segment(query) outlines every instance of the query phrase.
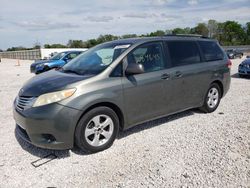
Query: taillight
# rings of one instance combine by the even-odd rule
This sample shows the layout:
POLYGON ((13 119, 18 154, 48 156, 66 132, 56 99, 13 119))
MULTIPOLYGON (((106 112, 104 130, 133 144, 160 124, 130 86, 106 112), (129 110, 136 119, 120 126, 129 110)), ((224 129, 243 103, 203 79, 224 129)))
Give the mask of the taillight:
POLYGON ((231 68, 232 64, 231 60, 229 58, 227 62, 227 67, 230 68, 231 68))

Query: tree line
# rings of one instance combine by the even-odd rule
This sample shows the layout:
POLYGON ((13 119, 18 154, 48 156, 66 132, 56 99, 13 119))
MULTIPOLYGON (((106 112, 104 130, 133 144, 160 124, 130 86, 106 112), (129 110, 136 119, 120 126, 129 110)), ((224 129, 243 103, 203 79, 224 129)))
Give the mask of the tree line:
MULTIPOLYGON (((221 45, 225 46, 234 45, 250 45, 250 21, 243 25, 235 21, 231 21, 219 22, 215 20, 210 20, 206 23, 199 23, 193 28, 188 27, 184 28, 175 28, 171 30, 159 30, 146 34, 139 35, 133 34, 128 34, 120 36, 117 36, 109 34, 105 35, 101 35, 95 39, 90 39, 86 41, 80 40, 69 40, 67 44, 45 44, 43 48, 90 48, 96 45, 101 43, 118 39, 121 39, 137 37, 143 37, 162 36, 170 34, 198 34, 210 38, 217 39, 221 45)), ((7 51, 25 50, 30 49, 38 49, 42 46, 36 43, 33 48, 17 47, 8 48, 7 51)))

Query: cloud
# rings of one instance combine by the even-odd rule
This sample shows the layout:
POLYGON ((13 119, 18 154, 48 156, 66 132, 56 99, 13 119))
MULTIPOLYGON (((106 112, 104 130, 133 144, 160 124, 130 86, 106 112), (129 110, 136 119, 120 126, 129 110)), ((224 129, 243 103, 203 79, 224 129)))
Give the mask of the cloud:
POLYGON ((108 22, 113 20, 115 19, 111 16, 101 16, 103 17, 99 16, 88 16, 86 19, 86 21, 95 22, 108 22))
POLYGON ((29 30, 57 30, 61 29, 76 28, 80 26, 75 24, 64 22, 49 22, 33 21, 23 21, 21 22, 16 22, 15 24, 20 27, 25 28, 29 30))
POLYGON ((172 3, 176 1, 177 0, 150 0, 150 3, 156 5, 162 5, 172 3))
POLYGON ((198 0, 188 0, 188 4, 191 5, 197 5, 198 4, 198 0))
POLYGON ((142 1, 128 0, 119 1, 115 0, 96 0, 86 1, 78 0, 73 3, 71 1, 51 0, 36 1, 32 0, 24 0, 26 1, 14 0, 10 1, 4 0, 5 2, 0 12, 0 31, 1 37, 0 48, 7 48, 14 45, 32 46, 37 38, 42 43, 66 43, 70 39, 78 39, 85 40, 97 37, 101 34, 108 34, 121 35, 129 33, 134 33, 138 34, 149 33, 156 30, 160 30, 172 29, 178 27, 194 27, 197 23, 206 21, 208 19, 214 19, 220 22, 228 20, 235 20, 244 25, 250 19, 249 11, 250 13, 249 0, 169 0, 146 0, 142 1))
POLYGON ((145 18, 149 18, 158 17, 156 14, 152 13, 145 13, 141 12, 143 13, 129 13, 124 15, 124 17, 129 18, 141 18, 141 19, 145 18))

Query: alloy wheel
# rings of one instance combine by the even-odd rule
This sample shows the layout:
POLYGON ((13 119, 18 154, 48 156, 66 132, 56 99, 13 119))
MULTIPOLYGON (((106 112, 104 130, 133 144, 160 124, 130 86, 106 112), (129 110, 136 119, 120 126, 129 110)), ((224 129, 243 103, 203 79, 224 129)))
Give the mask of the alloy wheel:
POLYGON ((219 92, 217 88, 213 87, 209 90, 207 98, 207 104, 209 108, 213 108, 216 107, 217 103, 218 105, 219 97, 219 92))
POLYGON ((93 117, 88 123, 85 130, 85 138, 89 145, 96 147, 104 145, 107 141, 108 142, 112 135, 114 131, 114 124, 112 119, 108 116, 103 114, 104 115, 98 115, 93 117))

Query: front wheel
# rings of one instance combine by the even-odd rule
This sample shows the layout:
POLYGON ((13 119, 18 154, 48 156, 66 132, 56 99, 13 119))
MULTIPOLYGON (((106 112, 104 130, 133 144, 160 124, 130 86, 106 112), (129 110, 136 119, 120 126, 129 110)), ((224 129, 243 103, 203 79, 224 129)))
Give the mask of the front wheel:
POLYGON ((76 128, 75 133, 75 142, 76 144, 81 150, 89 152, 98 152, 106 149, 110 147, 113 143, 118 133, 119 127, 119 120, 115 112, 111 109, 107 107, 98 107, 89 111, 85 114, 83 116, 79 122, 76 128))
POLYGON ((209 87, 209 88, 206 94, 206 96, 202 107, 200 108, 203 112, 208 113, 214 112, 217 108, 220 102, 221 98, 221 89, 218 84, 214 83, 209 87))

